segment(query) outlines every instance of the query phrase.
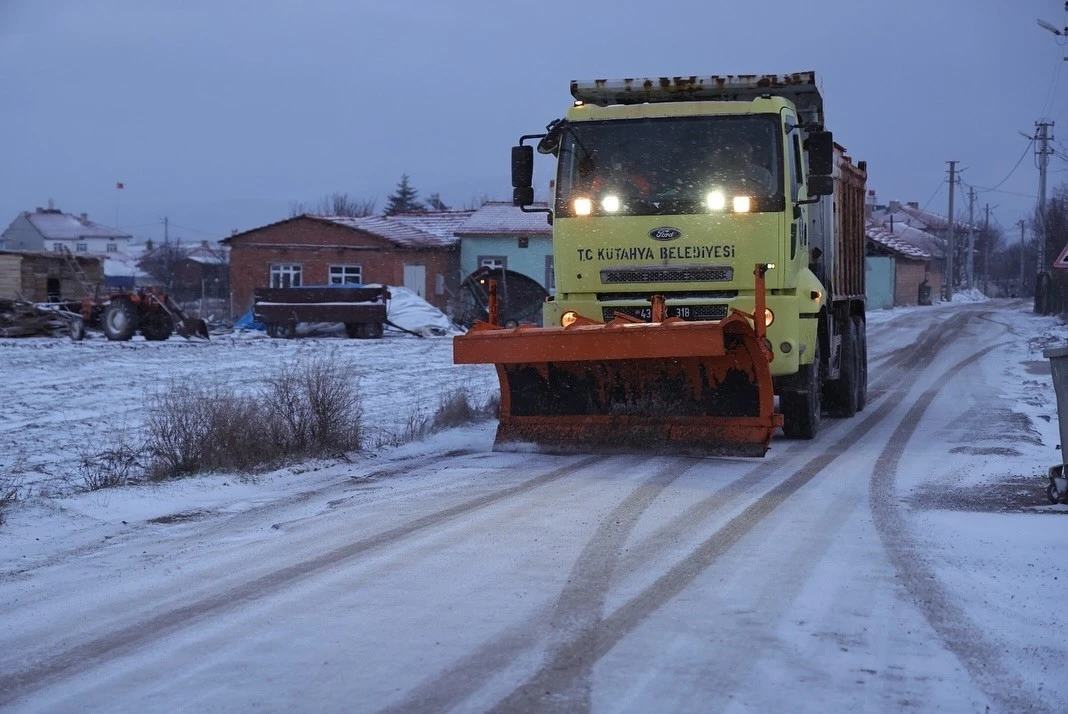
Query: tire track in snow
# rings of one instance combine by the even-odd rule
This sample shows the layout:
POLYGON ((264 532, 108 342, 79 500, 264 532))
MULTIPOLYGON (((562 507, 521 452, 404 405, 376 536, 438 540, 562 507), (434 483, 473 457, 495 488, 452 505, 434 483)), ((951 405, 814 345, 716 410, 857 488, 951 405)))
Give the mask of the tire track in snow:
MULTIPOLYGON (((844 436, 746 508, 653 583, 604 619, 573 634, 572 639, 552 653, 534 674, 497 704, 492 710, 500 712, 541 710, 550 711, 589 711, 589 701, 563 697, 557 694, 589 691, 588 681, 594 665, 620 641, 638 627, 648 617, 680 593, 791 496, 808 483, 893 412, 908 394, 908 388, 898 381, 885 400, 844 436)), ((957 314, 934 332, 932 341, 914 343, 914 350, 900 367, 905 370, 929 360, 946 345, 952 343, 971 319, 971 314, 957 314)))
MULTIPOLYGON (((493 677, 508 667, 524 652, 544 645, 546 637, 533 634, 541 623, 551 620, 550 638, 561 623, 554 615, 556 604, 540 610, 445 671, 420 685, 399 703, 385 710, 395 712, 418 710, 441 711, 457 707, 493 677)), ((611 566, 610 570, 625 572, 640 569, 664 549, 678 542, 687 531, 736 505, 747 492, 777 477, 771 463, 764 462, 717 490, 644 538, 611 566)), ((899 397, 869 411, 869 418, 833 443, 823 447, 822 452, 786 480, 804 478, 791 493, 816 475, 858 441, 905 397, 898 375, 929 359, 964 328, 968 316, 954 314, 948 325, 938 322, 927 329, 911 344, 896 351, 904 356, 893 372, 882 374, 874 383, 898 384, 899 397)), ((523 694, 516 690, 496 708, 505 711, 512 709, 565 708, 570 711, 589 710, 589 677, 593 667, 604 653, 575 647, 573 641, 558 643, 549 656, 552 674, 557 681, 542 681, 523 694), (539 699, 538 686, 555 697, 551 708, 539 699), (562 697, 556 697, 563 689, 569 693, 562 697)), ((601 591, 580 596, 598 610, 585 616, 593 619, 576 630, 596 640, 605 600, 614 582, 602 578, 601 591)), ((774 461, 788 461, 795 453, 811 449, 812 441, 795 441, 774 461)), ((580 576, 584 567, 581 555, 571 574, 580 576)), ((742 512, 748 513, 759 501, 742 512)), ((563 634, 572 636, 576 629, 563 634)))
POLYGON ((572 458, 568 464, 513 486, 452 506, 324 553, 312 559, 295 564, 158 615, 129 625, 111 633, 89 640, 48 658, 35 662, 17 672, 0 672, 0 706, 7 705, 61 677, 72 675, 112 659, 123 656, 172 632, 178 631, 206 618, 262 599, 277 591, 321 572, 336 568, 339 564, 376 548, 394 543, 398 540, 430 529, 443 523, 536 489, 603 461, 602 456, 572 458))
POLYGON ((875 463, 870 483, 870 499, 875 525, 890 560, 915 605, 948 649, 955 654, 984 694, 1006 711, 1045 711, 1048 705, 1025 688, 1022 680, 1002 667, 999 649, 984 637, 985 629, 973 622, 941 583, 925 558, 923 550, 910 533, 902 507, 896 498, 897 469, 903 453, 924 415, 944 386, 962 369, 974 363, 993 350, 1011 343, 1004 342, 983 349, 960 361, 944 372, 932 387, 925 391, 907 413, 875 463))
MULTIPOLYGON (((484 684, 486 679, 508 666, 523 651, 545 639, 529 634, 536 623, 549 620, 549 648, 554 646, 552 641, 573 631, 595 625, 600 617, 626 542, 641 516, 666 489, 686 472, 704 461, 698 458, 676 457, 641 483, 614 509, 604 517, 571 567, 565 586, 555 601, 517 627, 510 628, 507 633, 434 679, 421 685, 401 703, 388 708, 386 712, 425 711, 442 711, 455 707, 484 684)), ((588 690, 582 694, 588 698, 588 690)))

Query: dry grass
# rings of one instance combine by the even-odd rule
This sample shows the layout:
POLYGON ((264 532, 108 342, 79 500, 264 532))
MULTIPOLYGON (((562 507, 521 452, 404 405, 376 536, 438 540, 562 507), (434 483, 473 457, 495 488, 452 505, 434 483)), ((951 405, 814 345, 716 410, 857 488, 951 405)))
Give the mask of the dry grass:
POLYGON ((362 413, 357 374, 334 354, 315 356, 287 364, 266 377, 258 389, 245 393, 220 383, 206 385, 172 382, 166 391, 149 397, 145 448, 150 457, 149 476, 159 478, 218 470, 248 471, 302 457, 342 454, 362 449, 362 413))
POLYGON ((499 417, 499 395, 494 394, 484 403, 478 404, 468 387, 456 387, 442 396, 434 413, 428 416, 423 411, 417 411, 410 415, 400 438, 392 443, 403 443, 425 439, 432 434, 448 429, 499 417))
POLYGON ((119 487, 126 485, 131 476, 140 470, 139 449, 123 440, 115 446, 97 453, 82 452, 79 456, 77 472, 87 490, 93 491, 106 488, 119 487))
POLYGON ((3 525, 5 518, 5 512, 18 498, 18 483, 16 479, 12 478, 0 478, 0 525, 3 525))

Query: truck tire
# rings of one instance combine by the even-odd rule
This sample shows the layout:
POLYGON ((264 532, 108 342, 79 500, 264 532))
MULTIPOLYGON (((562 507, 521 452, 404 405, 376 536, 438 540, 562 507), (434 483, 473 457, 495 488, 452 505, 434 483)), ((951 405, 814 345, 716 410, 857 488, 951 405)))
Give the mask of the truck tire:
POLYGON ((798 380, 805 391, 787 391, 780 395, 780 410, 784 417, 783 432, 787 438, 809 440, 814 438, 818 432, 822 413, 822 392, 820 380, 820 368, 821 356, 818 338, 814 345, 814 359, 811 365, 802 365, 799 369, 798 380))
POLYGON ((348 338, 352 339, 361 337, 362 329, 362 324, 358 323, 345 323, 345 331, 348 338))
POLYGON ((840 366, 839 378, 828 383, 825 388, 824 399, 827 405, 829 416, 840 418, 849 418, 855 415, 857 408, 859 368, 858 349, 858 340, 854 320, 848 316, 842 323, 840 366))
POLYGON ((168 339, 174 331, 173 322, 169 314, 161 311, 144 318, 140 326, 140 331, 145 340, 152 341, 163 341, 168 339))
POLYGON ((866 328, 866 324, 863 318, 858 317, 854 317, 855 330, 858 341, 858 361, 859 365, 858 369, 857 390, 857 411, 862 411, 866 405, 868 374, 866 328))
POLYGON ((378 339, 382 337, 383 333, 383 323, 369 323, 367 326, 367 336, 372 339, 378 339))
POLYGON ((105 336, 111 341, 127 341, 133 336, 137 329, 137 310, 134 305, 127 300, 116 300, 109 303, 102 316, 102 325, 105 336))

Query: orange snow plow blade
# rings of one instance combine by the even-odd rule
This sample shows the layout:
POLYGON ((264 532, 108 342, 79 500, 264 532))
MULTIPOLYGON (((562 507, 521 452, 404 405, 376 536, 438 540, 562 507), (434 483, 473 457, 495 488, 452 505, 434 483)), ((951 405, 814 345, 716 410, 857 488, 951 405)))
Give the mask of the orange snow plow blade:
MULTIPOLYGON (((506 329, 484 322, 454 340, 454 363, 495 363, 501 386, 501 417, 493 449, 501 451, 539 450, 552 453, 629 452, 695 455, 764 456, 783 417, 774 413, 773 388, 769 365, 772 355, 765 342, 762 323, 755 330, 748 315, 736 311, 720 322, 688 322, 675 317, 647 323, 621 316, 606 325, 582 318, 566 328, 521 327, 506 329)), ((762 274, 758 276, 757 315, 764 315, 762 274)), ((662 297, 653 299, 653 317, 665 314, 662 297)))

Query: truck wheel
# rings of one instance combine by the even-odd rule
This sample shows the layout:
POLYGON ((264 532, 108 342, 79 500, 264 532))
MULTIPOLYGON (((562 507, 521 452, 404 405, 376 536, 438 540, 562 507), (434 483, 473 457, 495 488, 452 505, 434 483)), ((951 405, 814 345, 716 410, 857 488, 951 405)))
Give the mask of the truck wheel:
POLYGON ((107 339, 113 341, 127 341, 133 336, 137 328, 137 311, 133 304, 126 300, 117 300, 109 303, 102 316, 102 327, 107 339))
POLYGON ((282 339, 291 339, 296 335, 295 327, 295 323, 289 322, 279 323, 275 325, 275 336, 282 339))
POLYGON ((144 338, 149 341, 163 341, 168 339, 173 333, 173 321, 168 313, 160 312, 158 314, 154 314, 142 321, 140 328, 141 333, 144 338))
POLYGON ((345 323, 345 331, 348 338, 352 339, 361 337, 362 328, 362 324, 358 323, 345 323))
POLYGON ((801 392, 796 391, 784 392, 780 398, 780 410, 784 416, 783 433, 788 438, 809 440, 815 437, 819 429, 822 409, 821 386, 819 377, 821 357, 818 338, 814 345, 814 358, 812 364, 799 367, 798 379, 805 391, 801 392))
POLYGON ((367 325, 367 335, 369 338, 376 339, 381 338, 383 334, 383 323, 371 323, 367 325))
POLYGON ((830 382, 826 385, 824 398, 828 405, 828 414, 833 417, 846 418, 854 416, 857 410, 858 384, 858 342, 853 318, 847 318, 842 322, 840 373, 839 379, 830 382))
POLYGON ((857 411, 862 411, 866 405, 868 376, 866 329, 866 323, 861 317, 853 317, 858 343, 857 357, 859 365, 857 373, 858 374, 857 385, 857 411))

